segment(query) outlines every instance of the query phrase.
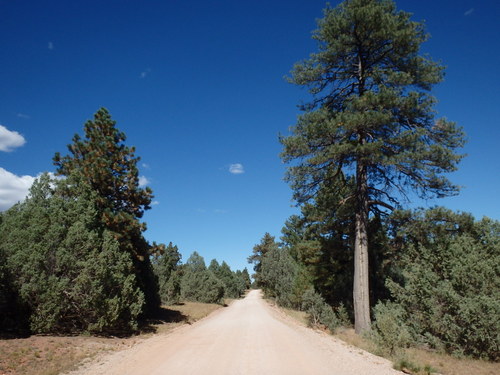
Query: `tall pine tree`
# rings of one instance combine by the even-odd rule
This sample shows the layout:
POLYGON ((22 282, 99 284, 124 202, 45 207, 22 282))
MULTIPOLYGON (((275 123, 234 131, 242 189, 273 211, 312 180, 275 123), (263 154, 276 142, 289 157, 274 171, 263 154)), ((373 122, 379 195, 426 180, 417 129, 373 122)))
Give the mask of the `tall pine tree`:
MULTIPOLYGON (((139 174, 137 164, 141 158, 135 156, 135 148, 124 145, 126 138, 125 134, 115 127, 116 122, 112 120, 111 115, 105 108, 101 108, 96 113, 93 120, 87 121, 84 126, 84 139, 77 134, 73 138, 73 143, 68 145, 69 155, 62 156, 57 152, 53 159, 58 175, 68 176, 78 172, 97 194, 97 205, 101 214, 101 218, 107 229, 115 233, 116 238, 120 244, 120 250, 129 253, 133 259, 140 287, 146 297, 146 310, 150 311, 159 305, 158 286, 152 271, 149 255, 150 246, 141 233, 146 229, 146 225, 139 220, 150 206, 153 195, 149 186, 143 189, 139 185, 139 174)), ((69 195, 73 193, 70 188, 69 195)))
POLYGON ((262 263, 264 256, 270 251, 279 247, 279 244, 275 242, 275 238, 266 232, 262 238, 260 243, 255 245, 253 248, 253 253, 247 258, 248 262, 254 264, 254 268, 255 274, 253 274, 254 281, 256 286, 260 288, 264 287, 263 283, 262 285, 263 280, 261 279, 262 263))
POLYGON ((443 119, 435 120, 434 105, 436 101, 429 93, 433 85, 443 80, 443 68, 419 51, 421 45, 427 38, 422 23, 411 21, 409 13, 398 11, 392 0, 346 0, 334 8, 326 8, 313 37, 319 44, 319 51, 294 67, 290 81, 295 84, 308 87, 314 99, 302 107, 304 112, 292 130, 293 135, 281 139, 283 146, 282 159, 288 163, 295 163, 288 168, 287 178, 295 192, 299 205, 313 198, 322 183, 343 184, 353 177, 355 188, 353 193, 342 197, 343 202, 354 201, 355 238, 353 303, 355 315, 355 328, 358 333, 370 329, 368 270, 368 220, 370 212, 383 211, 399 205, 409 190, 423 197, 439 197, 455 194, 458 190, 441 173, 454 171, 462 156, 455 154, 455 148, 463 146, 465 136, 454 124, 443 119))
POLYGON ((180 296, 180 274, 179 270, 181 261, 181 255, 176 245, 173 245, 171 241, 167 246, 153 242, 152 249, 158 250, 152 260, 153 262, 153 269, 158 280, 160 297, 163 304, 170 304, 177 303, 180 296))

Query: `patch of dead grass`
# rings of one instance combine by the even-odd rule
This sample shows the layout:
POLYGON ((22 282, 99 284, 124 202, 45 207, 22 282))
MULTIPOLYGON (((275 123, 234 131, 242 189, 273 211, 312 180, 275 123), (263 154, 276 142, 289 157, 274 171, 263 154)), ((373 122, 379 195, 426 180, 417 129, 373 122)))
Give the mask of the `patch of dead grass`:
POLYGON ((438 353, 416 348, 411 348, 406 351, 408 356, 416 361, 416 362, 430 365, 440 373, 444 375, 496 375, 500 374, 500 363, 487 362, 487 361, 464 358, 458 358, 445 354, 438 353))
POLYGON ((354 329, 350 328, 341 328, 335 333, 335 337, 336 337, 345 342, 351 345, 359 348, 374 354, 378 355, 376 346, 369 340, 355 333, 354 329))
POLYGON ((191 302, 187 301, 177 305, 164 306, 166 309, 177 312, 184 317, 183 322, 186 323, 191 324, 207 316, 216 310, 224 306, 217 304, 209 304, 198 302, 191 302))
POLYGON ((42 336, 32 336, 27 338, 17 339, 0 340, 0 375, 29 375, 33 374, 42 375, 55 375, 61 372, 71 370, 79 362, 86 358, 93 357, 99 352, 107 350, 115 350, 125 345, 122 339, 112 339, 89 337, 64 337, 42 336))
MULTIPOLYGON (((427 366, 432 368, 437 373, 445 375, 496 375, 500 374, 500 363, 495 363, 481 360, 477 360, 466 358, 457 358, 450 355, 436 352, 419 348, 410 348, 405 350, 404 355, 409 361, 414 363, 423 369, 427 366)), ((353 329, 342 329, 334 335, 347 343, 377 355, 380 355, 380 351, 376 347, 371 341, 355 333, 353 329)), ((421 371, 414 374, 428 374, 422 369, 421 371)), ((399 360, 396 358, 387 357, 387 359, 394 361, 399 360)))
POLYGON ((294 319, 303 325, 306 326, 308 325, 307 313, 303 311, 300 311, 292 309, 285 308, 281 308, 281 310, 294 319))

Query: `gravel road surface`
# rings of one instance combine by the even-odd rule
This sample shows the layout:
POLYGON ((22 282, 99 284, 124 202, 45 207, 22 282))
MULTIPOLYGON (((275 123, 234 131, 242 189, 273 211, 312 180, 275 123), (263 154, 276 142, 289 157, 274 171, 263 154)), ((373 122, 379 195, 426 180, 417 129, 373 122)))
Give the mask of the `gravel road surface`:
POLYGON ((104 356, 72 373, 71 375, 179 375, 189 374, 215 375, 303 375, 307 374, 316 375, 380 375, 403 374, 392 369, 390 362, 386 360, 348 345, 327 334, 304 327, 267 304, 262 298, 260 290, 253 290, 244 299, 236 301, 226 308, 217 311, 192 325, 183 326, 167 334, 154 336, 128 349, 104 356))

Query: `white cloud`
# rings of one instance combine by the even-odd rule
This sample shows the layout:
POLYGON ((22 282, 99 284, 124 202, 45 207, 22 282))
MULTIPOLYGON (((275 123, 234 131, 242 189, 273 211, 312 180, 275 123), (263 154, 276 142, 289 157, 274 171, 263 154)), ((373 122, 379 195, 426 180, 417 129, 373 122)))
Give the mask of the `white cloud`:
POLYGON ((160 204, 160 202, 156 200, 152 202, 151 205, 151 206, 155 206, 160 204))
POLYGON ((474 8, 471 8, 464 13, 464 16, 468 16, 470 15, 474 12, 474 8))
POLYGON ((54 45, 53 42, 49 41, 48 44, 48 48, 49 50, 53 50, 54 49, 54 45))
POLYGON ((229 172, 233 174, 242 174, 245 172, 244 169, 243 165, 239 163, 234 163, 236 164, 231 164, 229 167, 229 172))
POLYGON ((18 176, 0 167, 0 211, 4 211, 11 207, 16 203, 25 199, 31 186, 35 180, 35 177, 27 175, 23 176, 18 176))
MULTIPOLYGON (((0 167, 0 212, 8 209, 18 202, 23 201, 29 195, 29 190, 36 179, 40 177, 43 173, 39 173, 36 177, 28 175, 18 176, 0 167)), ((51 172, 47 172, 51 180, 63 180, 65 176, 57 176, 51 172)), ((50 185, 54 188, 54 183, 50 185)))
POLYGON ((142 167, 146 169, 150 169, 150 165, 146 163, 142 163, 142 167))
POLYGON ((139 176, 139 187, 143 187, 149 184, 150 182, 151 181, 146 178, 148 177, 143 176, 139 176))
POLYGON ((17 132, 8 130, 4 125, 0 125, 0 151, 9 152, 16 148, 21 146, 25 144, 26 142, 23 136, 17 132))
POLYGON ((146 69, 142 72, 140 74, 140 78, 144 78, 152 71, 150 70, 152 69, 148 68, 146 69))
POLYGON ((17 117, 19 118, 26 119, 30 119, 31 117, 29 115, 21 113, 17 113, 17 117))

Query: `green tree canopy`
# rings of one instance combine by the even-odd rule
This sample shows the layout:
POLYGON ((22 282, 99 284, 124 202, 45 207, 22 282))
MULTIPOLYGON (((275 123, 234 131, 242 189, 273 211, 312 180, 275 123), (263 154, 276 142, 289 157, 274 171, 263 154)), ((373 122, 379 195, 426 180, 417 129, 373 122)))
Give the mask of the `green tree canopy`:
POLYGON ((191 254, 183 268, 184 271, 181 282, 181 295, 185 300, 192 301, 197 301, 207 303, 222 303, 225 291, 223 283, 211 271, 206 268, 204 258, 195 251, 191 254))
MULTIPOLYGON (((73 143, 68 145, 69 155, 62 156, 57 152, 52 160, 57 168, 57 174, 67 176, 76 173, 80 174, 82 178, 96 193, 97 209, 106 228, 113 232, 120 244, 120 251, 127 253, 133 258, 136 274, 142 290, 146 297, 146 312, 152 312, 160 303, 157 284, 153 274, 149 257, 150 246, 141 234, 146 228, 146 224, 139 221, 145 210, 149 209, 152 197, 152 191, 148 188, 143 189, 139 185, 139 175, 137 164, 140 158, 135 156, 135 147, 125 146, 126 135, 115 127, 116 123, 106 109, 102 108, 96 112, 93 119, 86 122, 84 126, 84 139, 77 134, 73 138, 73 143)), ((75 186, 67 186, 67 195, 75 195, 75 186)))
POLYGON ((252 283, 251 280, 249 273, 246 267, 241 272, 241 276, 240 276, 244 282, 245 288, 246 289, 250 289, 252 283))
POLYGON ((163 304, 173 304, 178 302, 180 295, 180 267, 181 255, 176 245, 173 245, 171 241, 167 246, 160 244, 153 243, 152 247, 158 251, 158 252, 153 259, 153 270, 158 280, 160 297, 163 304))
POLYGON ((7 268, 15 278, 11 279, 12 287, 17 293, 17 302, 28 313, 30 330, 35 333, 74 332, 86 331, 98 333, 113 333, 127 331, 135 328, 144 303, 144 295, 139 288, 133 269, 133 261, 127 253, 121 252, 114 232, 103 227, 96 204, 95 193, 79 176, 71 176, 66 180, 55 182, 46 174, 35 181, 25 202, 16 205, 2 215, 0 253, 5 255, 7 268), (68 198, 64 193, 70 184, 78 194, 68 198))
POLYGON ((224 260, 220 265, 217 260, 213 259, 210 263, 208 270, 214 274, 224 285, 224 296, 228 298, 239 298, 246 288, 245 281, 242 276, 241 271, 233 272, 224 260))
POLYGON ((265 233, 260 243, 254 246, 252 255, 248 257, 248 262, 254 264, 254 269, 255 273, 253 276, 257 287, 262 287, 260 277, 262 264, 262 260, 266 253, 274 249, 278 248, 278 243, 276 243, 275 238, 268 233, 265 233))
POLYGON ((93 120, 87 121, 84 126, 84 138, 77 134, 74 135, 72 144, 68 145, 70 155, 62 156, 57 152, 53 158, 54 164, 57 168, 57 174, 67 176, 76 170, 80 171, 94 190, 98 192, 98 202, 101 207, 106 210, 110 221, 115 214, 126 213, 135 218, 141 218, 145 210, 149 209, 153 195, 149 187, 144 188, 139 187, 139 175, 137 164, 141 159, 135 156, 135 147, 125 146, 126 134, 116 128, 116 122, 112 119, 110 114, 105 108, 101 108, 96 113, 93 120))
POLYGON ((453 212, 440 207, 426 210, 396 212, 393 216, 394 226, 394 243, 399 249, 403 280, 399 282, 391 281, 389 285, 396 302, 402 309, 407 324, 418 342, 424 342, 432 347, 461 355, 465 354, 497 361, 500 357, 500 222, 485 218, 476 222, 470 214, 453 212))
POLYGON ((223 261, 218 272, 217 276, 223 283, 225 287, 225 296, 231 298, 239 298, 243 292, 245 288, 242 278, 237 276, 231 269, 227 263, 223 261))
POLYGON ((199 272, 207 270, 206 265, 204 259, 197 251, 194 251, 190 256, 186 262, 185 265, 185 269, 186 271, 199 272))
POLYGON ((297 264, 290 255, 288 249, 281 249, 277 247, 273 247, 263 256, 261 264, 261 271, 259 277, 262 287, 267 296, 274 298, 281 306, 292 307, 293 301, 296 300, 294 293, 294 287, 298 270, 297 264))
POLYGON ((220 270, 220 265, 216 259, 212 259, 209 265, 208 269, 215 274, 218 275, 220 270))
POLYGON ((318 42, 319 51, 294 67, 290 81, 295 84, 308 87, 314 99, 301 107, 304 111, 288 137, 282 137, 283 151, 281 155, 285 162, 292 163, 286 177, 294 191, 294 197, 300 204, 314 198, 321 184, 326 183, 335 186, 345 186, 348 181, 353 181, 354 190, 341 198, 340 202, 354 201, 355 234, 354 303, 356 332, 370 329, 368 273, 368 246, 367 229, 369 212, 382 211, 397 206, 410 190, 421 196, 440 197, 457 193, 457 188, 444 177, 442 173, 454 171, 462 156, 454 152, 464 144, 464 134, 455 124, 444 119, 435 119, 434 105, 436 101, 429 93, 433 85, 443 79, 443 68, 426 56, 420 55, 420 46, 428 38, 422 24, 411 20, 409 13, 398 11, 392 0, 346 0, 336 7, 326 9, 313 38, 318 42))

